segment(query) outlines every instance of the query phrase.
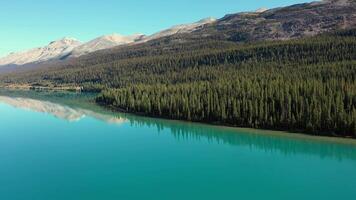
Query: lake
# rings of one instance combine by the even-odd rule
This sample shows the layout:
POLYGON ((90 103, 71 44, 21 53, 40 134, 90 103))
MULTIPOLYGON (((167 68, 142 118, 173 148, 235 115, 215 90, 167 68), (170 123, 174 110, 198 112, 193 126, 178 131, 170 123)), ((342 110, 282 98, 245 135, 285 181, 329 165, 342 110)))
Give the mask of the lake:
POLYGON ((93 94, 66 93, 64 92, 0 91, 0 200, 110 200, 133 200, 152 199, 156 200, 211 199, 354 199, 356 195, 356 140, 313 137, 288 133, 245 129, 227 128, 191 123, 140 117, 128 114, 113 113, 95 105, 92 101, 93 94))

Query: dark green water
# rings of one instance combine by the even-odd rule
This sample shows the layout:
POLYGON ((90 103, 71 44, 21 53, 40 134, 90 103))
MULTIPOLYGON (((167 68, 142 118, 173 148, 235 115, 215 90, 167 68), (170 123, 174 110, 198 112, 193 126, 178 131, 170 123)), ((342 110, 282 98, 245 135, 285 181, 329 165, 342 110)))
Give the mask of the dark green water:
POLYGON ((60 93, 12 92, 0 91, 0 200, 9 200, 132 200, 152 199, 156 200, 191 199, 354 199, 356 195, 356 142, 351 140, 323 139, 307 137, 291 134, 243 129, 232 129, 189 123, 146 118, 123 114, 113 114, 87 102, 93 96, 87 95, 60 93))

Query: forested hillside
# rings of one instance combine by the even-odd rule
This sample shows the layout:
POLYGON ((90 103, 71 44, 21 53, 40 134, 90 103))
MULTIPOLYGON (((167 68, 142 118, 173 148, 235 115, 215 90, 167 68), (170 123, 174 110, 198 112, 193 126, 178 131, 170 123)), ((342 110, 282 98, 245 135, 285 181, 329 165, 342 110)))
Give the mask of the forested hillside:
POLYGON ((182 44, 170 43, 166 45, 164 41, 159 41, 155 43, 124 49, 112 54, 106 54, 84 58, 72 64, 27 72, 2 75, 0 79, 3 84, 20 83, 36 84, 45 86, 50 85, 71 84, 84 86, 88 90, 96 87, 119 88, 138 83, 147 84, 159 83, 166 84, 172 84, 194 81, 210 81, 218 79, 226 74, 231 74, 225 69, 238 69, 244 66, 263 66, 268 67, 277 66, 298 66, 329 62, 350 61, 356 59, 356 49, 355 30, 351 30, 302 39, 286 41, 263 42, 239 44, 228 42, 209 40, 194 41, 182 44))
POLYGON ((148 67, 135 68, 134 73, 129 73, 132 78, 122 77, 108 82, 108 87, 117 89, 107 89, 97 98, 98 102, 124 111, 138 113, 153 116, 247 127, 303 131, 315 134, 352 136, 356 136, 356 44, 355 31, 349 31, 331 35, 327 35, 311 38, 285 42, 270 42, 262 44, 252 44, 223 51, 216 51, 206 52, 199 55, 195 54, 186 57, 182 55, 170 58, 156 59, 157 65, 146 63, 148 67))
POLYGON ((300 131, 320 135, 356 136, 356 29, 286 41, 270 41, 238 44, 226 41, 204 40, 180 43, 173 43, 162 40, 118 50, 114 53, 101 54, 97 56, 85 57, 75 63, 35 71, 4 75, 0 77, 1 84, 26 84, 48 86, 70 85, 81 86, 88 91, 102 91, 96 102, 118 110, 151 116, 235 126, 300 131))

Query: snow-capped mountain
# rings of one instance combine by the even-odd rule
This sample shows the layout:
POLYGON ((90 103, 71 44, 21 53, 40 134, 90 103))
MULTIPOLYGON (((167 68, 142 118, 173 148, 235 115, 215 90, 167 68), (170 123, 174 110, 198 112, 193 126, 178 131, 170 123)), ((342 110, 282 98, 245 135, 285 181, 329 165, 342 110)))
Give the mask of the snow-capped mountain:
POLYGON ((44 47, 32 49, 31 50, 17 53, 13 53, 7 56, 0 59, 0 66, 8 66, 17 65, 34 64, 46 61, 55 60, 66 57, 78 57, 93 52, 100 50, 112 48, 116 46, 131 44, 148 42, 148 41, 180 33, 189 33, 194 31, 207 24, 212 23, 216 21, 216 19, 210 17, 191 24, 185 24, 174 26, 168 29, 159 32, 149 36, 146 36, 142 34, 137 34, 126 36, 115 34, 107 35, 99 37, 88 42, 83 44, 79 41, 75 39, 67 37, 57 41, 52 42, 48 45, 44 47))
POLYGON ((106 35, 95 39, 81 45, 73 49, 71 56, 76 57, 77 57, 93 52, 104 49, 106 49, 121 45, 123 45, 135 42, 140 40, 145 36, 142 34, 137 34, 126 36, 121 35, 117 34, 112 34, 110 35, 106 35))
POLYGON ((51 60, 52 59, 59 58, 66 55, 72 51, 73 49, 81 44, 81 42, 75 39, 66 37, 60 40, 51 42, 50 44, 44 47, 37 48, 22 52, 16 53, 12 53, 5 57, 1 58, 0 59, 0 66, 3 65, 22 65, 30 63, 34 63, 51 60))
POLYGON ((177 25, 165 30, 159 32, 152 35, 148 36, 144 38, 140 41, 138 42, 145 42, 156 39, 169 36, 180 33, 188 33, 192 32, 196 30, 204 25, 212 23, 216 21, 217 19, 210 17, 208 18, 206 18, 194 23, 177 25))

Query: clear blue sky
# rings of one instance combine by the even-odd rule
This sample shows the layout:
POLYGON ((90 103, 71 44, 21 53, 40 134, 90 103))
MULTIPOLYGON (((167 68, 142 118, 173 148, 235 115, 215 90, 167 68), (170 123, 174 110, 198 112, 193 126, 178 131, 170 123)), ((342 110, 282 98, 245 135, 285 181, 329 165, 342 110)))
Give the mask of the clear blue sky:
POLYGON ((0 0, 0 56, 16 51, 42 46, 47 44, 51 41, 59 39, 67 36, 74 37, 82 41, 86 41, 102 35, 114 33, 127 34, 139 33, 150 34, 177 24, 193 22, 209 16, 218 18, 222 17, 226 14, 254 10, 263 7, 271 8, 306 2, 311 0, 124 0, 18 0, 0 0))

